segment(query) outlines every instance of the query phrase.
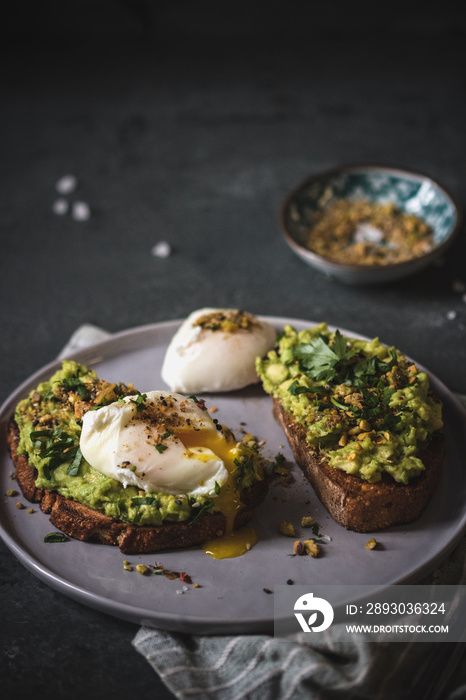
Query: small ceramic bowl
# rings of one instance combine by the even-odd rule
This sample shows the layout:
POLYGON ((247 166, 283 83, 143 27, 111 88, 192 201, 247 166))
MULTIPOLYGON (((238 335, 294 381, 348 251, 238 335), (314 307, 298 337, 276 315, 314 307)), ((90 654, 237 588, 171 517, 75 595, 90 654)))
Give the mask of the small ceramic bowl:
POLYGON ((281 222, 284 239, 293 251, 309 265, 328 275, 348 284, 374 284, 391 282, 419 271, 430 264, 443 253, 452 242, 459 229, 462 217, 460 207, 442 187, 430 178, 421 174, 391 167, 364 165, 342 167, 313 175, 296 188, 286 197, 281 210, 281 222), (425 221, 433 230, 434 248, 421 256, 401 262, 381 265, 339 263, 309 250, 305 243, 315 213, 337 199, 364 200, 380 204, 392 203, 404 213, 413 214, 425 221))

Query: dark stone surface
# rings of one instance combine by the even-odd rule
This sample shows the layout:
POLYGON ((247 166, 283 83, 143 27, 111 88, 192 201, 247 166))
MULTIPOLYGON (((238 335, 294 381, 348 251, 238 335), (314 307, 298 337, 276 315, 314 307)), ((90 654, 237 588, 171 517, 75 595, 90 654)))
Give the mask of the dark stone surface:
MULTIPOLYGON (((452 286, 455 280, 466 282, 464 229, 441 265, 394 285, 366 289, 344 286, 309 269, 288 250, 279 234, 278 209, 287 191, 313 172, 343 163, 372 162, 409 167, 438 179, 465 204, 466 157, 464 81, 464 29, 456 17, 425 18, 418 26, 411 12, 402 28, 392 19, 382 32, 373 22, 341 24, 335 33, 329 13, 306 32, 298 14, 296 24, 269 20, 261 36, 260 14, 255 13, 254 32, 242 31, 240 20, 217 19, 207 26, 191 12, 182 24, 182 9, 166 11, 166 34, 150 3, 119 3, 105 26, 106 3, 99 7, 95 26, 103 35, 93 33, 81 11, 66 20, 76 36, 63 36, 57 14, 28 16, 23 32, 3 43, 3 64, 7 69, 0 120, 2 137, 1 285, 2 349, 0 396, 3 401, 25 378, 54 358, 80 323, 92 322, 111 331, 184 316, 202 305, 232 305, 260 313, 323 320, 394 344, 429 368, 452 389, 466 393, 466 304, 452 286), (67 172, 78 176, 79 188, 71 199, 84 199, 93 210, 90 221, 79 222, 52 214, 56 180, 67 172), (164 261, 151 256, 151 247, 162 239, 173 245, 173 255, 164 261)), ((1 674, 4 697, 25 696, 125 698, 134 693, 171 697, 148 665, 130 646, 137 627, 85 608, 40 583, 0 545, 1 674)), ((12 27, 21 27, 19 14, 12 27)))

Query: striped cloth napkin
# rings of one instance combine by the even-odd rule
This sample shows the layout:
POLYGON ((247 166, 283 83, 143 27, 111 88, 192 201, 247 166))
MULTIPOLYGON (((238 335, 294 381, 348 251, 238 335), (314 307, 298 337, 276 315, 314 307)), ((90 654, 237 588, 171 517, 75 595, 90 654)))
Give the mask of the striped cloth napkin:
MULTIPOLYGON (((389 699, 460 700, 466 697, 466 653, 462 644, 440 643, 374 643, 357 636, 349 640, 343 639, 339 625, 334 625, 316 639, 301 633, 285 638, 276 638, 266 635, 204 636, 185 635, 141 627, 133 640, 134 648, 144 656, 176 698, 182 699, 237 700, 385 700, 389 699)), ((421 583, 466 584, 466 536, 442 565, 421 583)), ((107 332, 88 323, 77 329, 59 356, 63 357, 110 336, 107 332)), ((458 397, 466 408, 466 397, 458 397)))

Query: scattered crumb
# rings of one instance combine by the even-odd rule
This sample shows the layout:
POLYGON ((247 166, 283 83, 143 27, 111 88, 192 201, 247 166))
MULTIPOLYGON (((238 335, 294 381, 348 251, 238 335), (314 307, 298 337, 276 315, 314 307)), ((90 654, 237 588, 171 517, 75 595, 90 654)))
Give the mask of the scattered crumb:
POLYGON ((301 526, 305 528, 307 528, 311 527, 316 524, 316 522, 314 518, 310 516, 303 516, 301 520, 301 526))
POLYGON ((171 255, 172 249, 170 245, 167 241, 160 241, 151 248, 151 254, 155 257, 163 259, 167 258, 171 255))
POLYGON ((57 215, 64 215, 68 213, 69 209, 69 204, 67 200, 63 198, 59 198, 53 203, 52 208, 53 213, 57 215))
POLYGON ((291 579, 289 579, 286 581, 287 585, 294 585, 294 581, 291 579))
POLYGON ((127 560, 124 560, 123 565, 124 570, 131 571, 133 571, 133 567, 131 566, 127 560))
POLYGON ((73 203, 71 213, 72 218, 77 221, 84 221, 89 219, 91 215, 90 206, 85 202, 81 201, 77 201, 73 203))
POLYGON ((318 556, 321 550, 320 551, 320 546, 316 543, 314 539, 311 539, 303 541, 303 545, 305 549, 306 552, 309 556, 316 557, 318 556))
POLYGON ((208 409, 210 413, 216 413, 218 411, 218 407, 214 406, 212 406, 208 409))
POLYGON ((462 294, 466 292, 466 285, 463 281, 459 280, 454 280, 452 286, 452 290, 456 293, 462 294))
POLYGON ((267 588, 263 588, 263 591, 268 594, 273 594, 273 591, 271 589, 267 588))
POLYGON ((278 532, 283 535, 291 537, 295 537, 296 533, 293 525, 285 520, 281 520, 278 526, 278 532))
POLYGON ((300 556, 304 554, 305 550, 302 542, 298 540, 294 542, 293 547, 293 553, 296 555, 300 556))
POLYGON ((35 512, 34 508, 29 508, 27 512, 29 513, 27 514, 31 514, 35 513, 35 512))
POLYGON ((319 555, 321 550, 319 545, 312 539, 303 542, 306 552, 309 556, 316 557, 319 555))
POLYGON ((18 495, 18 493, 15 489, 11 489, 6 492, 6 495, 10 497, 14 497, 18 495))
POLYGON ((25 507, 21 502, 17 502, 16 504, 16 508, 20 510, 23 509, 25 509, 25 507))
POLYGON ((145 565, 143 564, 137 564, 136 567, 137 572, 143 575, 147 575, 151 573, 151 569, 145 565))
POLYGON ((371 550, 375 549, 376 548, 378 544, 375 538, 372 538, 364 545, 366 549, 371 550))
POLYGON ((77 178, 73 175, 69 174, 61 177, 56 183, 55 187, 57 192, 63 195, 70 194, 76 190, 77 184, 77 178))

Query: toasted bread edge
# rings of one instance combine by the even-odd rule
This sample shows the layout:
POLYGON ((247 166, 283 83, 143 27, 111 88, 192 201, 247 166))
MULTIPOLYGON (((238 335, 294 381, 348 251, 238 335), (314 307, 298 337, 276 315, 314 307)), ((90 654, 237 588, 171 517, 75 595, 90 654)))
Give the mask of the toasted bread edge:
MULTIPOLYGON (((35 484, 38 472, 30 464, 26 454, 18 454, 19 428, 12 418, 7 427, 7 441, 12 460, 15 466, 17 482, 24 496, 28 501, 39 504, 42 511, 50 516, 50 522, 58 529, 70 537, 83 541, 116 546, 125 554, 135 554, 150 553, 172 549, 182 549, 201 544, 217 537, 225 531, 226 523, 225 517, 222 513, 204 514, 195 523, 185 522, 169 522, 160 526, 138 525, 118 521, 76 501, 66 498, 55 492, 37 488, 35 484)), ((265 477, 241 493, 242 508, 237 513, 234 523, 234 529, 241 527, 251 519, 257 507, 264 499, 268 490, 268 481, 265 477)))
POLYGON ((425 471, 407 484, 396 483, 389 475, 385 475, 381 481, 371 484, 356 476, 330 466, 324 456, 318 450, 308 447, 304 430, 295 420, 292 414, 285 412, 278 398, 272 397, 274 409, 285 432, 296 462, 309 481, 320 500, 334 520, 346 528, 358 532, 370 532, 384 530, 391 526, 407 524, 418 519, 432 496, 438 484, 445 453, 445 440, 442 432, 437 432, 428 447, 418 454, 425 467, 425 471))

